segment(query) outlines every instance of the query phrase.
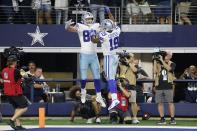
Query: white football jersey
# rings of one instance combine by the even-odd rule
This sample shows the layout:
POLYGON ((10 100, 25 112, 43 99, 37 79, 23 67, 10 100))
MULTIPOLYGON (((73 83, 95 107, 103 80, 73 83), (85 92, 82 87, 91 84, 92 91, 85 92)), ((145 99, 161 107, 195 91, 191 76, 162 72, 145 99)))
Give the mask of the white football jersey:
POLYGON ((80 40, 81 46, 81 53, 89 54, 94 53, 96 52, 97 44, 94 44, 91 40, 91 34, 95 34, 96 36, 96 33, 100 31, 100 25, 99 23, 95 23, 89 26, 88 26, 84 24, 77 23, 76 26, 78 31, 78 35, 80 40))
POLYGON ((119 41, 119 36, 121 32, 120 28, 117 26, 116 26, 111 33, 107 32, 100 32, 99 35, 100 42, 102 43, 102 50, 104 55, 112 55, 116 54, 117 51, 118 53, 119 41))

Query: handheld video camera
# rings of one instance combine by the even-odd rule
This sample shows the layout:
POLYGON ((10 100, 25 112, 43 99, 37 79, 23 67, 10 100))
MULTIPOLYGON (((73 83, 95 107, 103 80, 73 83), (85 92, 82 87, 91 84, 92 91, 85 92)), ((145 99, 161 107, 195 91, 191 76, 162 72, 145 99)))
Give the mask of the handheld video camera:
POLYGON ((24 50, 22 48, 18 48, 14 46, 9 47, 11 48, 5 48, 3 54, 4 57, 7 58, 10 56, 15 56, 17 59, 19 61, 21 57, 24 53, 22 50, 24 50))
POLYGON ((164 58, 167 54, 167 52, 165 51, 159 50, 153 53, 153 60, 160 61, 160 57, 161 55, 164 60, 164 58))
POLYGON ((123 65, 129 66, 128 65, 128 63, 126 63, 126 59, 130 59, 130 55, 127 51, 126 53, 126 50, 122 50, 124 51, 120 53, 118 53, 119 57, 119 62, 123 65))

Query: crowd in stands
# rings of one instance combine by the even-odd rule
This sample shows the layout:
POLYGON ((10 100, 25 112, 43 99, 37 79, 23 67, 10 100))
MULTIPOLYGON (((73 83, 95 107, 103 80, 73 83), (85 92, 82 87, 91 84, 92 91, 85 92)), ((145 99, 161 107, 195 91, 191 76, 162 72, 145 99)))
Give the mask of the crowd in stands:
MULTIPOLYGON (((124 1, 118 0, 0 0, 0 14, 1 18, 0 19, 0 23, 10 23, 39 24, 62 24, 69 19, 76 19, 72 17, 73 11, 76 10, 81 10, 85 11, 87 10, 92 12, 95 18, 98 22, 103 20, 106 14, 110 14, 112 12, 113 15, 115 15, 111 8, 112 7, 120 8, 122 10, 118 11, 116 9, 116 13, 120 13, 125 20, 124 20, 123 24, 173 24, 171 23, 178 24, 183 24, 190 25, 196 23, 195 17, 197 10, 195 7, 197 4, 196 0, 122 0, 124 1)), ((79 16, 82 12, 78 12, 79 16)))

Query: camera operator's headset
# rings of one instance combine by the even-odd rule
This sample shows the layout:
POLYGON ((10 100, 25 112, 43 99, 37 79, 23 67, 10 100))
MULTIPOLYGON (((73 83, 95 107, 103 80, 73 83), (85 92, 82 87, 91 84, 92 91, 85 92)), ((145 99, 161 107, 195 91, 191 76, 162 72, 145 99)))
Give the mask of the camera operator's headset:
MULTIPOLYGON (((18 61, 17 57, 14 55, 10 55, 7 59, 7 61, 14 61, 12 62, 17 61, 18 61)), ((29 75, 22 69, 20 69, 20 75, 23 77, 27 77, 29 75)))

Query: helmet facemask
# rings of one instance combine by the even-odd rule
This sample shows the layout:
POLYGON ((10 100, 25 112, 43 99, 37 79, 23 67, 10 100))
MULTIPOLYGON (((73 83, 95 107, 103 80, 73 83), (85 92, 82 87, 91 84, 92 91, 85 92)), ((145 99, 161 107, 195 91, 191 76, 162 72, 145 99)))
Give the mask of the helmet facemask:
POLYGON ((93 18, 86 18, 85 20, 85 24, 88 25, 93 24, 94 21, 93 18))
POLYGON ((86 12, 86 13, 82 15, 82 20, 83 24, 88 25, 90 25, 94 23, 94 17, 92 13, 88 12, 86 12))

